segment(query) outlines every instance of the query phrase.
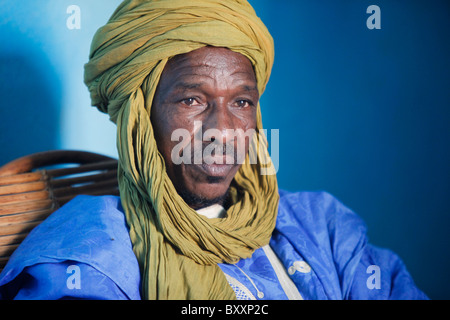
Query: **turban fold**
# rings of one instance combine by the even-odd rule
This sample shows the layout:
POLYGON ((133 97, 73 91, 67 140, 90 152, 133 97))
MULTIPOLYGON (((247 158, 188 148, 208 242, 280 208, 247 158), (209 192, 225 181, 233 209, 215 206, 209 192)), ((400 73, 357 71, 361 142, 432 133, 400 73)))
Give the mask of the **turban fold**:
MULTIPOLYGON (((227 210, 226 218, 219 219, 208 219, 198 214, 182 200, 166 172, 164 160, 157 148, 150 117, 153 98, 162 72, 169 58, 207 46, 224 47, 244 55, 251 61, 255 71, 259 93, 262 94, 269 79, 274 57, 273 41, 268 31, 246 0, 125 0, 116 10, 106 25, 99 29, 93 39, 89 60, 85 67, 85 82, 91 94, 92 105, 109 115, 111 120, 117 124, 117 144, 119 159, 118 178, 122 205, 124 209, 134 252, 141 268, 141 294, 144 299, 232 299, 236 297, 217 263, 235 263, 241 259, 250 257, 254 250, 268 243, 275 225, 279 198, 275 174, 262 174, 262 165, 268 163, 267 140, 263 134, 255 134, 250 147, 259 159, 257 163, 249 161, 249 155, 237 173, 230 187, 231 206, 227 210)), ((257 129, 262 130, 261 112, 258 104, 257 119, 257 129)))

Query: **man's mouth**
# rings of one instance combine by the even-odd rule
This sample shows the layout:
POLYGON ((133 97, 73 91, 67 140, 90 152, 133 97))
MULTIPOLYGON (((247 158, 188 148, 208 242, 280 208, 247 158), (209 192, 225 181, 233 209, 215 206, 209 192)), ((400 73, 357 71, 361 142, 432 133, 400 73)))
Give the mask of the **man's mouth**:
POLYGON ((211 155, 204 157, 202 163, 196 165, 207 175, 213 177, 226 177, 232 169, 235 166, 236 162, 233 156, 225 155, 211 155))
POLYGON ((203 163, 199 165, 196 165, 204 172, 209 176, 218 177, 226 177, 232 169, 234 166, 234 164, 229 164, 223 163, 225 164, 219 164, 213 163, 211 164, 203 163))

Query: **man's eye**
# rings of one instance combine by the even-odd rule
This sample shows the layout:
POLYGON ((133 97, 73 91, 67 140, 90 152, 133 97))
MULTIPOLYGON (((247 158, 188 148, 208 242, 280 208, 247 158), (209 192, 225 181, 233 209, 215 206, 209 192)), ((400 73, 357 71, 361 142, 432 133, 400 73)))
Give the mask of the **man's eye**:
POLYGON ((188 99, 183 99, 181 102, 186 105, 189 106, 193 106, 200 105, 200 103, 194 98, 186 98, 188 99))
POLYGON ((236 102, 236 106, 240 108, 243 108, 251 106, 253 104, 250 101, 246 100, 237 100, 236 102))

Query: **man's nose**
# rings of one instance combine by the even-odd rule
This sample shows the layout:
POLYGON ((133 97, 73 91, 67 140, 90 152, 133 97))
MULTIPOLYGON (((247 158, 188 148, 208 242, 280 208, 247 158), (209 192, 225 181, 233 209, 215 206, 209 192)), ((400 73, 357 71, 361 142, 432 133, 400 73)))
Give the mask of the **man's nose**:
POLYGON ((224 144, 232 142, 234 138, 235 121, 235 117, 230 110, 228 110, 227 106, 223 104, 217 103, 211 110, 206 119, 204 119, 203 128, 203 132, 207 134, 204 136, 204 140, 210 141, 214 141, 217 143, 222 143, 224 144))

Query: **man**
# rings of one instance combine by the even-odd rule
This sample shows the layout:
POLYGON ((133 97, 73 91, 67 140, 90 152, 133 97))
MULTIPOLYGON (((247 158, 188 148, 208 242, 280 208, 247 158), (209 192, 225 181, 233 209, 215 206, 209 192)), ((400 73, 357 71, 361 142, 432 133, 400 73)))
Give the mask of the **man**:
POLYGON ((16 251, 0 276, 0 293, 3 298, 32 299, 86 298, 95 299, 426 299, 425 295, 417 288, 399 258, 389 251, 373 247, 367 243, 364 224, 356 215, 327 193, 288 193, 278 190, 275 173, 265 170, 268 158, 266 137, 258 132, 262 129, 259 99, 268 81, 274 57, 272 38, 249 4, 243 0, 168 0, 164 1, 126 0, 119 7, 106 25, 97 32, 92 45, 90 59, 85 68, 85 81, 90 91, 93 105, 108 113, 117 126, 120 197, 78 197, 56 212, 34 230, 16 251), (185 132, 181 142, 174 133, 185 132))

